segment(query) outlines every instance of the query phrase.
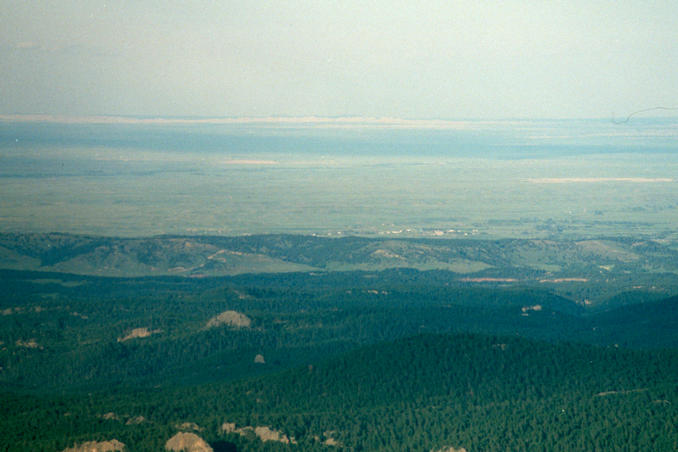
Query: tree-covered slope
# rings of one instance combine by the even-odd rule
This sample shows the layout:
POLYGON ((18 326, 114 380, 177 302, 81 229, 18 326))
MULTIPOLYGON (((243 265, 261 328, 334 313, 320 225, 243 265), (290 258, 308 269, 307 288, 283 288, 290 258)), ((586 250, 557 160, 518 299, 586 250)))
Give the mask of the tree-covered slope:
POLYGON ((484 450, 674 450, 678 442, 678 356, 675 351, 639 351, 568 344, 552 344, 510 337, 463 335, 422 335, 365 347, 335 358, 271 375, 233 382, 136 392, 38 398, 30 396, 3 394, 2 447, 7 450, 55 450, 89 439, 117 438, 134 450, 158 450, 173 433, 193 423, 201 436, 218 447, 241 450, 437 450, 443 446, 464 447, 469 451, 484 450), (292 439, 293 443, 263 442, 248 433, 246 427, 266 426, 292 439), (39 416, 40 422, 26 423, 29 416, 39 416), (224 423, 235 425, 224 431, 224 423))
POLYGON ((2 272, 0 310, 0 383, 28 388, 96 388, 106 385, 149 385, 188 384, 268 373, 303 364, 364 345, 420 334, 460 332, 516 335, 553 341, 574 341, 639 348, 678 348, 678 321, 675 312, 675 298, 659 302, 648 302, 602 313, 587 313, 577 304, 542 288, 504 287, 445 286, 440 274, 422 273, 410 270, 317 276, 305 274, 255 275, 213 279, 159 278, 120 279, 23 272, 2 272), (246 316, 247 324, 229 324, 228 316, 246 316), (264 362, 254 362, 256 355, 262 355, 264 362))

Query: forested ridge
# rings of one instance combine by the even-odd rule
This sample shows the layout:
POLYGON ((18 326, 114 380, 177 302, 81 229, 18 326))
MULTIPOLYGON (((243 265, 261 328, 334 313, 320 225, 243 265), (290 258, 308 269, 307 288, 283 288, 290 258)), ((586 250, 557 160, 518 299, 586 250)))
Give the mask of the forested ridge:
POLYGON ((0 382, 37 389, 98 386, 104 384, 159 384, 234 379, 299 365, 360 346, 423 333, 465 332, 518 335, 552 341, 573 341, 638 348, 677 347, 677 298, 649 301, 599 313, 587 313, 576 303, 539 287, 450 287, 439 284, 409 283, 403 278, 396 285, 393 273, 357 273, 315 285, 315 276, 273 275, 258 284, 251 278, 187 280, 183 278, 117 279, 6 271, 0 286, 4 292, 0 320, 0 382), (206 328, 209 320, 228 310, 244 314, 251 323, 246 327, 206 328), (252 362, 257 353, 264 355, 265 363, 252 362), (142 330, 143 338, 129 335, 142 330))
POLYGON ((678 440, 678 380, 678 354, 674 351, 639 351, 570 344, 552 344, 510 337, 426 334, 363 348, 324 361, 275 374, 233 382, 138 391, 101 391, 95 394, 41 397, 3 393, 3 447, 7 450, 57 450, 85 438, 117 438, 133 450, 158 450, 183 422, 192 422, 199 426, 201 435, 214 444, 228 443, 240 450, 324 450, 329 447, 350 450, 428 450, 448 444, 474 450, 675 450, 678 440), (241 426, 269 426, 294 439, 296 444, 263 442, 251 437, 220 431, 225 421, 241 426), (316 439, 331 436, 339 445, 329 446, 316 439), (128 424, 128 420, 141 417, 144 421, 128 424))
POLYGON ((39 271, 5 268, 0 276, 0 450, 61 450, 91 441, 121 440, 129 451, 160 451, 174 434, 182 431, 203 437, 215 451, 336 450, 367 451, 437 451, 449 447, 477 450, 677 450, 678 301, 675 274, 650 263, 673 259, 669 246, 623 239, 569 243, 533 241, 461 242, 427 240, 393 241, 352 238, 344 240, 288 236, 189 239, 181 237, 123 241, 92 236, 2 235, 2 254, 39 271), (65 262, 75 266, 104 263, 112 256, 128 271, 136 265, 204 265, 204 251, 221 265, 244 265, 263 259, 255 272, 216 276, 203 274, 114 277, 56 271, 65 262), (616 262, 609 269, 581 262, 557 270, 553 260, 584 252, 616 262), (389 266, 395 253, 422 264, 420 268, 389 266), (439 264, 453 255, 455 268, 428 268, 432 255, 439 264), (494 266, 480 270, 468 262, 482 258, 494 266), (315 267, 335 255, 333 270, 315 267), (305 266, 281 271, 280 261, 305 266), (642 265, 646 273, 632 273, 642 265), (189 249, 203 246, 196 255, 189 249))
POLYGON ((300 272, 339 272, 414 269, 427 273, 425 279, 438 279, 454 285, 485 284, 527 284, 546 287, 580 303, 599 304, 625 290, 664 297, 678 292, 678 250, 672 241, 627 237, 605 237, 581 240, 505 239, 435 239, 356 237, 331 238, 308 235, 277 234, 227 237, 211 236, 169 236, 126 238, 63 234, 1 233, 0 238, 0 269, 65 273, 116 277, 175 276, 201 277, 300 272))

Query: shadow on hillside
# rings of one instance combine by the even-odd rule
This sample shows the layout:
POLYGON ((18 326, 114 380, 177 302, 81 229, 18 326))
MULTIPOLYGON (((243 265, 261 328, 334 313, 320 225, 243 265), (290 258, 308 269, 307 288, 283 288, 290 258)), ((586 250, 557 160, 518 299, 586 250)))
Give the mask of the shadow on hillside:
POLYGON ((217 441, 215 442, 210 444, 214 451, 215 452, 237 452, 237 448, 235 444, 225 441, 217 441))

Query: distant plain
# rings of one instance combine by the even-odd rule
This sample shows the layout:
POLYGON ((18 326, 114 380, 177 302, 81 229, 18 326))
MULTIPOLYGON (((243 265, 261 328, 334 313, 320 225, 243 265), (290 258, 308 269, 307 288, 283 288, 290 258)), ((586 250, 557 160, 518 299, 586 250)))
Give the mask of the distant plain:
POLYGON ((428 236, 498 238, 641 236, 676 241, 678 218, 678 119, 634 119, 626 125, 603 120, 464 122, 441 128, 416 128, 370 124, 336 127, 303 123, 209 124, 63 124, 47 122, 0 122, 0 231, 85 233, 112 236, 145 236, 163 234, 234 235, 272 233, 424 237, 428 236))

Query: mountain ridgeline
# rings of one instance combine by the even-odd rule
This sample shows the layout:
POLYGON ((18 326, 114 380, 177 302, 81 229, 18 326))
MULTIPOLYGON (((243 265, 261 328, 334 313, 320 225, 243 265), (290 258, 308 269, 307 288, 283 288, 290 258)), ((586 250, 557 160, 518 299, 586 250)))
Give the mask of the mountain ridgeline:
POLYGON ((507 239, 503 240, 447 239, 386 239, 355 237, 335 238, 294 235, 276 235, 221 237, 197 236, 164 236, 148 238, 121 238, 58 234, 9 234, 0 234, 0 268, 6 269, 117 277, 170 276, 204 277, 262 273, 375 271, 408 268, 417 270, 446 272, 444 278, 448 284, 527 284, 550 288, 582 303, 596 304, 624 291, 654 294, 655 299, 677 291, 678 247, 670 241, 626 238, 609 238, 578 240, 507 239))

